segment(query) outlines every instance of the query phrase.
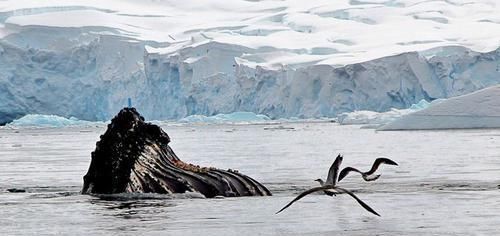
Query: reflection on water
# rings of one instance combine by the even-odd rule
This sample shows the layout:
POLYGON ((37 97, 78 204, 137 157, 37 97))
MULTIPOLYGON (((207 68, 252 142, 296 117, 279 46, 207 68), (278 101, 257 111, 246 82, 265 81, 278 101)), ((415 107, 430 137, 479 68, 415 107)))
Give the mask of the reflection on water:
POLYGON ((168 209, 170 207, 175 207, 175 204, 172 202, 167 202, 164 200, 153 200, 149 199, 128 201, 118 200, 114 200, 90 199, 89 202, 98 206, 102 207, 103 211, 100 214, 117 217, 123 219, 138 219, 142 221, 152 221, 154 218, 154 216, 162 215, 163 217, 167 217, 168 209))
POLYGON ((54 235, 105 235, 114 234, 137 235, 296 235, 470 235, 495 234, 498 228, 500 205, 500 159, 497 154, 500 146, 500 130, 413 131, 409 132, 377 132, 352 126, 339 126, 329 123, 286 124, 286 129, 271 125, 224 126, 220 125, 188 127, 184 126, 164 127, 172 139, 172 147, 183 160, 201 165, 237 169, 260 181, 272 191, 273 196, 212 199, 204 199, 202 195, 194 193, 169 195, 149 194, 80 195, 82 180, 90 162, 90 153, 103 130, 99 127, 81 132, 77 129, 0 130, 0 223, 3 235, 54 235), (378 218, 365 211, 351 198, 343 194, 333 197, 312 193, 278 215, 273 214, 301 192, 317 185, 314 179, 325 178, 327 170, 337 153, 344 154, 344 165, 367 169, 376 157, 387 156, 399 163, 399 167, 381 166, 381 178, 374 182, 364 182, 359 175, 349 175, 339 184, 352 191, 383 216, 378 218), (9 192, 8 188, 22 190, 9 192))

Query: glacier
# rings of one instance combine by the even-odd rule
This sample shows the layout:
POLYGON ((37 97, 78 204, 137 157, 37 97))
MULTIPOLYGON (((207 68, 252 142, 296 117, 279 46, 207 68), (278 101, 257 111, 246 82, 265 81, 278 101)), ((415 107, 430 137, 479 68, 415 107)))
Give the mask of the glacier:
POLYGON ((411 130, 434 129, 457 129, 480 128, 500 128, 500 94, 500 86, 497 85, 465 95, 451 98, 441 101, 427 108, 404 116, 380 127, 376 130, 386 131, 391 130, 411 130))
POLYGON ((133 0, 120 4, 114 0, 99 4, 94 1, 45 1, 41 2, 8 0, 0 2, 0 125, 29 114, 50 114, 92 121, 107 121, 132 98, 134 106, 149 120, 176 120, 193 115, 214 116, 221 113, 250 112, 275 119, 296 117, 301 118, 335 117, 342 113, 363 110, 378 112, 407 108, 423 99, 428 101, 462 95, 500 83, 499 10, 491 1, 484 0, 465 5, 452 2, 406 1, 340 1, 334 5, 327 1, 308 3, 293 1, 230 2, 213 0, 204 7, 191 0, 176 5, 174 1, 153 2, 149 5, 133 0), (415 35, 416 29, 427 34, 415 35))

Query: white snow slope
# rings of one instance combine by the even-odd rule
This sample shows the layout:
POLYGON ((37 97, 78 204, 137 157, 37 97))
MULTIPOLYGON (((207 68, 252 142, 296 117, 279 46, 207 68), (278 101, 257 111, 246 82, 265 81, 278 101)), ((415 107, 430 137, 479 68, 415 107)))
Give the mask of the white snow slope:
POLYGON ((402 117, 379 128, 378 130, 406 130, 429 129, 446 129, 469 128, 500 128, 500 86, 494 86, 473 93, 457 97, 447 99, 441 102, 435 104, 423 110, 412 113, 402 117))
POLYGON ((500 49, 500 4, 495 0, 354 0, 282 1, 206 0, 201 5, 199 1, 91 0, 47 0, 43 1, 8 0, 0 2, 0 124, 27 114, 52 114, 86 120, 107 120, 126 104, 126 98, 131 97, 135 106, 149 119, 176 119, 196 114, 209 116, 221 113, 247 111, 272 117, 332 117, 340 113, 358 110, 386 111, 392 108, 405 108, 423 99, 430 100, 465 94, 500 82, 500 49))

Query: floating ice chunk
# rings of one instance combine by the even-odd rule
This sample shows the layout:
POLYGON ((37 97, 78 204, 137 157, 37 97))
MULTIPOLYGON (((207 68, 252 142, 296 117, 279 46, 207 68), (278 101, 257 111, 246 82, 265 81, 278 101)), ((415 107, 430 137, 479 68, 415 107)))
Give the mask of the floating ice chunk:
POLYGON ((338 120, 341 125, 347 125, 368 124, 381 124, 385 123, 389 120, 393 120, 398 117, 402 116, 401 112, 405 112, 408 110, 403 110, 391 109, 390 111, 382 113, 371 111, 358 111, 347 113, 343 113, 338 116, 338 120))
POLYGON ((54 127, 77 126, 87 126, 100 125, 105 124, 102 122, 92 122, 88 121, 80 120, 74 117, 67 118, 54 115, 28 114, 6 125, 12 127, 54 127))
POLYGON ((343 113, 338 116, 338 122, 342 125, 365 124, 376 125, 371 127, 377 127, 395 120, 405 115, 427 108, 431 104, 425 100, 421 100, 421 101, 417 103, 412 105, 407 109, 392 109, 386 112, 381 112, 367 111, 365 110, 346 113, 343 113))
POLYGON ((407 130, 430 129, 454 129, 477 128, 500 128, 500 86, 494 86, 473 93, 461 96, 435 102, 429 107, 420 111, 404 116, 379 128, 378 130, 407 130))
POLYGON ((429 107, 430 103, 428 102, 424 99, 421 100, 417 103, 416 104, 412 104, 409 109, 412 110, 419 110, 429 107))
POLYGON ((270 118, 266 116, 261 114, 257 114, 250 112, 233 112, 235 113, 225 114, 219 114, 215 116, 217 118, 223 120, 225 120, 237 122, 242 122, 261 121, 265 121, 270 120, 270 118))
POLYGON ((179 122, 188 123, 256 123, 265 122, 271 120, 268 116, 257 114, 250 112, 236 112, 228 114, 218 114, 214 116, 194 115, 189 116, 179 120, 179 122))

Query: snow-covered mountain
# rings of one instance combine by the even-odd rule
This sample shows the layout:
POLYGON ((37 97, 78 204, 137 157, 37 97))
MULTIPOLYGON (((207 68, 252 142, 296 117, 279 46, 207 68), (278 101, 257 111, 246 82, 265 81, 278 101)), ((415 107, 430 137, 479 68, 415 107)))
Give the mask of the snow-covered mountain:
POLYGON ((149 119, 173 119, 195 114, 210 115, 240 111, 248 111, 273 117, 311 117, 332 116, 354 110, 386 111, 392 108, 405 108, 423 99, 430 100, 465 94, 500 82, 500 4, 493 0, 461 1, 396 0, 282 1, 232 1, 212 0, 201 3, 193 0, 177 1, 159 0, 143 1, 51 0, 43 1, 7 0, 0 3, 0 124, 28 113, 51 114, 88 120, 107 120, 126 104, 127 97, 131 97, 135 106, 149 119))

